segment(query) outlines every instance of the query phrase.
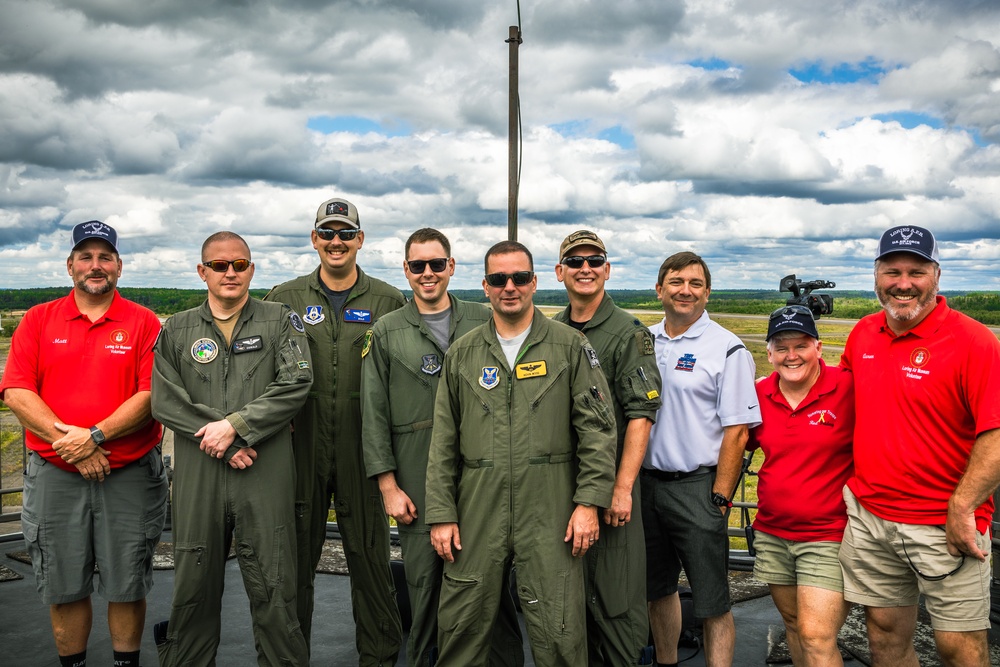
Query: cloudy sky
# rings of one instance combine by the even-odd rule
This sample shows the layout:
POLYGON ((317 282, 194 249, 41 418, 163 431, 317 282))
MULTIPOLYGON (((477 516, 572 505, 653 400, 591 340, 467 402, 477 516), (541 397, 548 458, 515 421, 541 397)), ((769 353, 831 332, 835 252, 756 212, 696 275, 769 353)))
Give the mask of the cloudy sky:
MULTIPOLYGON (((125 270, 121 285, 200 287, 193 268, 201 241, 214 230, 231 229, 249 240, 257 267, 255 286, 264 288, 310 270, 318 263, 308 239, 317 206, 328 197, 345 196, 358 206, 367 238, 359 260, 364 270, 402 286, 402 241, 418 226, 436 226, 450 235, 459 264, 454 286, 478 285, 483 251, 506 236, 508 26, 518 24, 517 2, 476 0, 4 0, 0 7, 0 287, 66 285, 67 232, 74 224, 97 217, 120 230, 125 270)), ((541 287, 557 287, 551 270, 561 238, 578 227, 596 229, 610 246, 613 288, 650 288, 664 256, 691 249, 708 259, 717 288, 774 288, 782 275, 835 280, 840 288, 871 288, 871 261, 879 233, 893 224, 921 224, 938 233, 945 289, 1000 289, 1000 5, 993 0, 785 0, 522 0, 520 65, 523 144, 519 239, 534 251, 541 287)))

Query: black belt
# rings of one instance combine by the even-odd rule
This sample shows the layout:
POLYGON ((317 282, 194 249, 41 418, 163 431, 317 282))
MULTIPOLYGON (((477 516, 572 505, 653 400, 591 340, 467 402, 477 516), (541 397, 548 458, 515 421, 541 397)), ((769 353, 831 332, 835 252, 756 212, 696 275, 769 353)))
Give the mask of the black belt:
POLYGON ((642 474, 661 481, 673 481, 710 473, 716 471, 717 466, 701 466, 694 470, 686 472, 682 471, 665 471, 642 467, 641 472, 642 474))

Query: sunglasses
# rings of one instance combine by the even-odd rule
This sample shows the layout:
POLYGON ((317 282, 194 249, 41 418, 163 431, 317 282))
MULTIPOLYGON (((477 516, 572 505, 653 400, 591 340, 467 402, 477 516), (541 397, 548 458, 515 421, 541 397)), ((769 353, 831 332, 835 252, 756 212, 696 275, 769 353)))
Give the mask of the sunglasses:
POLYGON ((204 266, 209 268, 216 272, 224 273, 228 271, 230 264, 236 272, 240 273, 245 271, 251 266, 252 262, 248 259, 238 259, 230 261, 220 259, 203 262, 204 266))
POLYGON ((781 317, 797 314, 808 315, 812 318, 812 312, 808 307, 801 305, 791 305, 782 307, 775 310, 769 315, 769 320, 775 320, 781 317))
POLYGON ((318 228, 314 230, 318 236, 325 241, 331 241, 338 236, 340 237, 341 241, 346 242, 354 240, 360 231, 356 229, 341 229, 339 230, 323 228, 318 228))
POLYGON ((512 280, 515 286, 523 286, 529 283, 534 276, 534 271, 519 271, 512 273, 505 273, 499 272, 485 275, 485 281, 489 286, 497 288, 502 288, 506 286, 508 280, 512 280))
POLYGON ((604 265, 607 261, 606 257, 599 255, 592 255, 590 256, 570 256, 563 258, 562 263, 570 269, 581 269, 585 261, 591 268, 598 268, 604 265))
POLYGON ((448 258, 436 258, 429 260, 409 260, 406 263, 410 272, 414 274, 422 274, 425 270, 426 266, 430 266, 432 272, 437 273, 443 272, 447 269, 448 263, 448 258))

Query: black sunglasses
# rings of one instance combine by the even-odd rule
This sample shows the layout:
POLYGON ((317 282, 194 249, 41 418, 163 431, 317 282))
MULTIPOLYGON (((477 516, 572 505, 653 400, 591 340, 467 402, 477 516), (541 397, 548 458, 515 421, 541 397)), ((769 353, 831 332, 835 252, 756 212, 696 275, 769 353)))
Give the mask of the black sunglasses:
POLYGON ((229 261, 218 259, 209 261, 203 262, 204 266, 209 268, 216 272, 224 273, 228 271, 230 264, 236 272, 244 272, 251 266, 252 262, 248 259, 238 259, 229 261))
POLYGON ((422 274, 425 270, 426 266, 430 266, 432 272, 437 273, 443 272, 447 269, 448 263, 448 258, 436 258, 429 260, 408 260, 406 263, 411 273, 416 274, 422 274))
POLYGON ((598 268, 604 265, 607 260, 605 256, 599 255, 592 255, 590 256, 570 256, 563 258, 562 263, 570 269, 581 269, 585 261, 591 268, 598 268))
POLYGON ((340 237, 341 241, 346 242, 354 240, 360 231, 356 229, 340 229, 340 230, 324 228, 318 228, 314 230, 320 238, 326 241, 331 241, 338 236, 340 237))
POLYGON ((489 286, 497 288, 502 288, 506 286, 508 280, 512 280, 515 286, 523 286, 529 283, 534 276, 533 271, 518 271, 513 273, 493 273, 485 275, 485 281, 489 286))
POLYGON ((769 320, 774 320, 780 318, 778 317, 790 316, 795 313, 812 316, 812 311, 807 306, 799 305, 792 305, 788 306, 784 306, 773 311, 769 316, 769 320))
MULTIPOLYGON (((926 581, 933 582, 941 581, 955 574, 961 569, 964 564, 966 556, 963 553, 956 567, 950 571, 946 573, 935 575, 928 575, 920 571, 910 558, 906 549, 905 542, 901 536, 900 541, 907 561, 910 567, 918 576, 926 581)), ((940 530, 946 530, 943 526, 940 530)))

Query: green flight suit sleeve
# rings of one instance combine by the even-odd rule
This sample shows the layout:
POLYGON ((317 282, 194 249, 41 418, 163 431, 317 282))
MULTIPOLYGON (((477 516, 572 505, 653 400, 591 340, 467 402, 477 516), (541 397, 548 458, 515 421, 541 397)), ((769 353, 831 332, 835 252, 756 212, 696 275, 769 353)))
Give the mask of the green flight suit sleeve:
POLYGON ((457 364, 452 354, 446 353, 435 402, 434 421, 428 460, 426 479, 426 500, 425 521, 428 525, 458 522, 457 490, 460 456, 459 412, 458 393, 461 381, 457 373, 450 373, 450 366, 457 364))
POLYGON ((280 428, 286 428, 305 402, 312 384, 313 376, 309 347, 305 334, 297 331, 292 325, 292 316, 297 317, 287 306, 277 328, 277 343, 274 347, 276 376, 266 387, 264 392, 235 412, 225 416, 250 448, 268 438, 280 428))
POLYGON ((189 438, 207 423, 220 420, 225 417, 223 412, 211 406, 194 402, 185 387, 185 380, 181 373, 184 364, 178 357, 178 347, 174 340, 173 330, 170 319, 164 325, 154 347, 154 360, 151 389, 151 408, 153 417, 171 430, 189 438))
POLYGON ((635 331, 630 337, 623 340, 619 350, 620 354, 615 366, 616 372, 614 391, 616 398, 623 409, 625 417, 629 420, 643 418, 655 422, 657 412, 661 406, 662 380, 655 359, 652 336, 648 329, 638 324, 635 331))
POLYGON ((578 436, 577 453, 578 468, 576 489, 573 498, 575 503, 607 507, 611 504, 615 475, 617 436, 608 383, 597 361, 597 354, 581 335, 581 341, 572 375, 572 424, 578 436))
POLYGON ((389 371, 390 363, 384 342, 386 334, 385 327, 376 322, 363 352, 361 386, 362 432, 362 447, 367 477, 374 477, 384 472, 396 470, 397 465, 392 449, 392 409, 389 398, 390 382, 389 371))

